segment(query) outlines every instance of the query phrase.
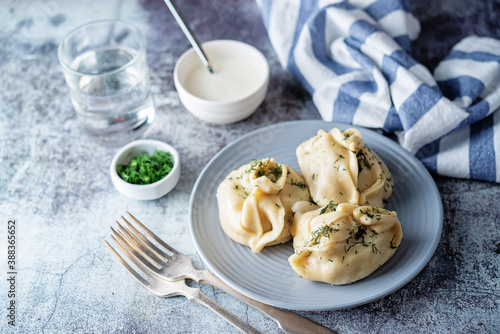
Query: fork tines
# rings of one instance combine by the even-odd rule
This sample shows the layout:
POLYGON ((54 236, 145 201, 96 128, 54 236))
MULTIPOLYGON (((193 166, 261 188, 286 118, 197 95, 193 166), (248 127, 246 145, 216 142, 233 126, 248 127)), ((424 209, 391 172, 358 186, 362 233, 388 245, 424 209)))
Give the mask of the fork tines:
MULTIPOLYGON (((111 231, 111 237, 120 248, 121 249, 125 248, 128 252, 124 252, 130 260, 134 262, 138 260, 154 272, 159 273, 162 268, 161 262, 166 262, 169 255, 154 244, 138 229, 124 217, 122 215, 123 224, 117 221, 116 220, 117 228, 110 227, 111 231)), ((133 221, 146 233, 168 251, 173 253, 178 251, 167 245, 158 237, 131 214, 127 212, 133 221)))

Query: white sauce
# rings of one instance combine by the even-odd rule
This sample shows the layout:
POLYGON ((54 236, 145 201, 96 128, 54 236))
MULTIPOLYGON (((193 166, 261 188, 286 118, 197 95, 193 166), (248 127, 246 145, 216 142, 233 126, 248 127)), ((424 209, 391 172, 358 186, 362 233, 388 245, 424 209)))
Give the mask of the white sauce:
POLYGON ((206 67, 202 65, 198 66, 188 75, 184 84, 185 89, 194 95, 202 99, 220 102, 224 102, 236 100, 244 97, 256 90, 262 80, 257 71, 249 64, 242 60, 230 59, 219 59, 213 62, 214 73, 210 73, 206 67))

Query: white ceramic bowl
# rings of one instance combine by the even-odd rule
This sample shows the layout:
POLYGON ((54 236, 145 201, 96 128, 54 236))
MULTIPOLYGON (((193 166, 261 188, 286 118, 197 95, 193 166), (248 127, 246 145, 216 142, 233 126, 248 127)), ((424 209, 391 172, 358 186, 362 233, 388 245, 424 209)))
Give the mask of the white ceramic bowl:
POLYGON ((131 142, 120 149, 113 158, 110 168, 110 173, 113 184, 118 191, 124 195, 131 198, 141 200, 150 200, 157 199, 167 194, 175 187, 179 180, 181 171, 180 159, 177 151, 171 146, 163 142, 155 140, 148 140, 138 140, 131 142), (135 157, 144 152, 148 152, 149 154, 153 154, 155 150, 158 150, 171 153, 174 160, 174 165, 169 174, 162 179, 154 183, 143 185, 138 185, 129 183, 120 178, 117 172, 118 165, 126 165, 135 157))
POLYGON ((176 63, 174 70, 174 83, 181 101, 187 110, 197 117, 207 122, 223 124, 233 123, 244 119, 254 113, 266 96, 269 80, 269 66, 267 61, 263 54, 254 47, 242 42, 230 40, 217 40, 208 42, 202 44, 202 48, 214 66, 214 70, 217 74, 217 63, 221 60, 235 60, 242 63, 242 66, 251 66, 258 77, 258 80, 252 80, 252 88, 249 93, 239 98, 222 101, 216 101, 202 98, 192 93, 186 83, 189 76, 197 67, 202 66, 201 60, 199 58, 194 49, 190 49, 183 54, 176 63))

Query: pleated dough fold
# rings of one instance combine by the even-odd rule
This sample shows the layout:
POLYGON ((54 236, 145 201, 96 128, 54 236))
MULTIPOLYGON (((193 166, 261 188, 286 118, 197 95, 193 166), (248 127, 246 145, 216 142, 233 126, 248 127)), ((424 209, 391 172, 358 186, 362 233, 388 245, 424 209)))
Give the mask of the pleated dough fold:
POLYGON ((297 159, 302 173, 308 186, 314 202, 321 206, 325 206, 331 201, 337 204, 346 203, 383 207, 393 192, 393 183, 390 172, 385 164, 374 152, 367 148, 360 132, 353 128, 342 131, 334 127, 329 133, 319 129, 317 135, 302 143, 296 150, 297 159))
POLYGON ((291 229, 295 253, 289 257, 289 262, 298 275, 307 280, 320 281, 335 285, 352 283, 368 276, 385 263, 395 253, 401 242, 403 235, 402 227, 395 212, 371 206, 360 206, 346 203, 337 205, 332 202, 323 208, 313 205, 309 202, 297 202, 292 208, 295 214, 291 229))
POLYGON ((291 168, 283 164, 277 164, 275 159, 256 160, 233 171, 218 187, 217 196, 220 222, 224 231, 230 238, 239 243, 250 247, 252 252, 259 253, 263 247, 287 242, 291 239, 290 228, 292 217, 291 206, 298 201, 310 201, 310 195, 303 177, 291 168))

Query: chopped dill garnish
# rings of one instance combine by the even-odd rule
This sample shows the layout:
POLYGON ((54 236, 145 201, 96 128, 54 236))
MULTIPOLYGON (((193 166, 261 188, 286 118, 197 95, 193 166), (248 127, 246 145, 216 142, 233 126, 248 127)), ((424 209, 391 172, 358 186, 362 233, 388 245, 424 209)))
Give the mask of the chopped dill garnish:
POLYGON ((326 238, 330 239, 332 233, 335 233, 340 231, 338 225, 335 227, 331 225, 326 225, 321 227, 316 230, 311 232, 311 240, 310 240, 305 244, 317 245, 322 237, 326 237, 326 238))
POLYGON ((358 162, 358 172, 361 172, 364 167, 365 169, 365 167, 369 170, 370 170, 374 163, 370 163, 370 162, 363 151, 364 150, 360 150, 356 155, 358 162))
POLYGON ((347 133, 345 135, 344 133, 344 138, 341 140, 345 141, 349 140, 352 135, 353 134, 347 133))
POLYGON ((118 165, 117 172, 121 179, 129 183, 140 185, 150 184, 158 181, 167 176, 173 168, 174 164, 174 160, 171 153, 157 150, 155 150, 152 156, 147 152, 142 153, 131 160, 128 165, 118 165))
POLYGON ((269 168, 270 160, 254 160, 251 162, 250 169, 244 172, 249 173, 255 170, 255 177, 258 178, 264 176, 268 177, 275 184, 280 178, 282 176, 283 168, 281 164, 277 164, 273 167, 269 168))
POLYGON ((275 164, 277 165, 273 168, 270 168, 267 174, 265 175, 274 183, 276 183, 282 175, 283 171, 282 165, 280 164, 275 164))
POLYGON ((319 215, 321 215, 328 212, 333 212, 337 210, 338 204, 336 204, 332 201, 330 201, 328 205, 323 208, 320 212, 319 215))
POLYGON ((345 159, 345 157, 343 155, 339 154, 337 159, 335 160, 333 164, 335 165, 340 159, 345 159))
POLYGON ((303 190, 305 190, 307 187, 306 183, 304 182, 306 181, 294 181, 292 178, 290 184, 293 185, 294 185, 302 189, 303 190))

